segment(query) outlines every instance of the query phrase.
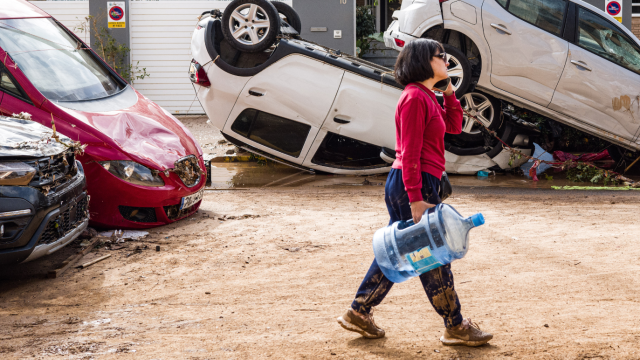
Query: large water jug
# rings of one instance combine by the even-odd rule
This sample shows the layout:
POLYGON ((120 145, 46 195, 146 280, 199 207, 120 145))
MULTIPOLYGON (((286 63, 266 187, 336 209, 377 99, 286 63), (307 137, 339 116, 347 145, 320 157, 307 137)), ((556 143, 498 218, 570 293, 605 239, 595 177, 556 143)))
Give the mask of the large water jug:
POLYGON ((386 277, 395 283, 399 283, 441 266, 448 264, 455 260, 460 259, 466 255, 469 245, 468 233, 470 229, 484 224, 484 216, 479 213, 467 218, 460 215, 452 206, 445 204, 440 204, 427 210, 418 224, 414 224, 413 220, 405 221, 400 221, 376 231, 373 240, 373 246, 375 257, 379 266, 386 277))

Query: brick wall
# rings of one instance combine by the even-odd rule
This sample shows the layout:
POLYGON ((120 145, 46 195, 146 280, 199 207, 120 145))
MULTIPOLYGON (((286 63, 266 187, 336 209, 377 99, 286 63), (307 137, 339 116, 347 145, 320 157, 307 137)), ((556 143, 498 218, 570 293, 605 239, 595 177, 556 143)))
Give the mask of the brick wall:
POLYGON ((636 37, 640 38, 640 17, 633 17, 632 20, 632 27, 631 29, 632 31, 636 37))

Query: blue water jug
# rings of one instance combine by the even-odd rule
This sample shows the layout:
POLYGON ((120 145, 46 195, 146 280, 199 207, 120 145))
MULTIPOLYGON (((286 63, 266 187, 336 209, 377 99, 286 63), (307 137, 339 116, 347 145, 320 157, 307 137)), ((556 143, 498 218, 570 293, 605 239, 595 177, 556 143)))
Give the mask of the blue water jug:
POLYGON ((450 263, 454 260, 460 259, 466 255, 469 245, 468 233, 470 229, 484 224, 484 216, 479 213, 467 218, 460 215, 452 206, 445 204, 440 204, 427 210, 418 224, 414 224, 413 220, 405 221, 400 221, 376 231, 373 240, 373 250, 378 264, 385 276, 395 283, 403 282, 410 278, 450 263))

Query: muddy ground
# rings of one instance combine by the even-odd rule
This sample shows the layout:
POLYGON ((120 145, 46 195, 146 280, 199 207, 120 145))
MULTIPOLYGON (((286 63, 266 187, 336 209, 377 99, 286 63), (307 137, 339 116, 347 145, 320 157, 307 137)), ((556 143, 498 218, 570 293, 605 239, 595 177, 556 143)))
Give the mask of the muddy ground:
POLYGON ((637 216, 640 194, 627 192, 566 192, 543 190, 459 187, 448 202, 466 216, 480 210, 488 223, 473 231, 468 256, 452 265, 463 312, 496 336, 490 345, 477 348, 447 348, 438 341, 443 331, 442 321, 432 309, 416 278, 396 286, 375 313, 376 322, 387 331, 386 339, 366 340, 339 327, 334 319, 346 310, 373 257, 370 243, 375 230, 388 222, 381 186, 329 186, 265 187, 246 190, 208 191, 197 216, 152 231, 149 237, 118 250, 99 249, 86 259, 112 253, 112 257, 83 270, 74 269, 58 279, 45 279, 44 273, 65 257, 64 252, 42 260, 2 271, 0 291, 0 358, 199 359, 300 359, 529 358, 552 359, 640 359, 640 332, 638 318, 640 291, 640 248, 636 245, 640 232, 637 216), (150 248, 135 254, 134 247, 146 245, 150 248))

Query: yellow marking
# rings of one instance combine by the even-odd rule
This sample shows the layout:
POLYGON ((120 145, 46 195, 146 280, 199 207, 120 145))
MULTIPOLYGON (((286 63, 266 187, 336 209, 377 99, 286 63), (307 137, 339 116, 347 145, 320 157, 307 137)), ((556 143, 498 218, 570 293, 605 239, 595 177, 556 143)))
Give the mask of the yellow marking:
POLYGON ((426 247, 416 252, 414 252, 410 254, 411 259, 414 263, 426 258, 431 257, 431 254, 428 247, 426 247))

